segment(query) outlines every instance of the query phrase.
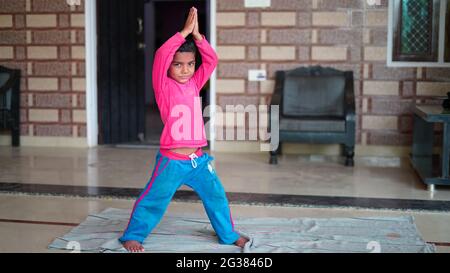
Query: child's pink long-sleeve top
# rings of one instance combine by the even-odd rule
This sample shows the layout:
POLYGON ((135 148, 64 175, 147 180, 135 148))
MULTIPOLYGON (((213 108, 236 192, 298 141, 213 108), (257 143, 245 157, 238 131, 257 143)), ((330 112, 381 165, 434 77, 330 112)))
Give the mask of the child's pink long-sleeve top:
POLYGON ((206 40, 204 36, 201 41, 194 40, 202 58, 202 64, 195 72, 193 76, 187 83, 183 84, 179 83, 168 76, 168 70, 178 49, 186 40, 178 31, 160 47, 156 52, 153 65, 152 78, 155 96, 160 112, 164 127, 160 140, 160 148, 167 149, 185 147, 203 147, 207 145, 202 113, 201 100, 199 96, 200 91, 211 75, 218 63, 218 59, 214 50, 206 40))

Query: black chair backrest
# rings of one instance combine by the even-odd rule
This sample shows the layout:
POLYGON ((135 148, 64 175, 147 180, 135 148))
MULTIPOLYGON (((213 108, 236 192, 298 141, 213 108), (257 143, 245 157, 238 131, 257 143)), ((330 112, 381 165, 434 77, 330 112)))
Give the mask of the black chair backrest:
POLYGON ((19 73, 15 70, 0 66, 0 109, 5 110, 11 110, 12 104, 12 99, 14 86, 20 78, 19 73))
POLYGON ((345 88, 346 80, 344 72, 330 68, 323 68, 319 66, 313 67, 303 67, 284 72, 284 83, 282 101, 282 115, 290 117, 306 117, 304 116, 315 117, 325 116, 334 117, 343 117, 345 114, 345 88))

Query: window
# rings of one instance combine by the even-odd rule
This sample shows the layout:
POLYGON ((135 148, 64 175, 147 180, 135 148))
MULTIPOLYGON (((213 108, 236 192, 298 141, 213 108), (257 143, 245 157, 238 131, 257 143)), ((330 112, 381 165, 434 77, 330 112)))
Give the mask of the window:
POLYGON ((446 24, 445 31, 446 35, 445 44, 445 62, 450 62, 450 1, 447 1, 446 18, 446 24))
POLYGON ((449 13, 450 7, 450 0, 390 0, 389 4, 388 55, 388 66, 446 66, 450 67, 449 33, 450 29, 449 25, 450 17, 449 13))

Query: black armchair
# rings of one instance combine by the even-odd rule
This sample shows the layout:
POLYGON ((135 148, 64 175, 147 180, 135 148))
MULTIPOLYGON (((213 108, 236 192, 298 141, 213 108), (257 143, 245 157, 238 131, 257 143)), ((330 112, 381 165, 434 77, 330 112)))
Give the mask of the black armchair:
POLYGON ((11 130, 12 146, 20 146, 20 83, 21 71, 16 69, 9 69, 0 65, 0 130, 7 129, 11 130))
POLYGON ((353 71, 341 71, 331 68, 325 68, 318 66, 312 67, 302 67, 287 71, 276 71, 276 78, 275 88, 270 105, 279 105, 280 109, 279 132, 279 138, 280 142, 277 150, 270 152, 270 164, 277 164, 277 155, 281 154, 282 142, 327 143, 334 143, 343 144, 346 158, 345 166, 354 166, 355 128, 355 103, 353 77, 353 71))

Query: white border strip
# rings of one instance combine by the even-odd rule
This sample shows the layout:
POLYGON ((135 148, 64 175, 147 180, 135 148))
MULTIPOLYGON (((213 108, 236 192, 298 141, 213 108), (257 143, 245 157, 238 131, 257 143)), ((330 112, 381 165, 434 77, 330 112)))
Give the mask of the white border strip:
POLYGON ((394 1, 388 1, 388 20, 387 39, 387 65, 388 67, 393 66, 392 62, 393 48, 393 29, 394 21, 393 23, 394 17, 394 1))
MULTIPOLYGON (((210 78, 210 91, 209 89, 210 95, 210 118, 209 122, 210 126, 210 150, 213 151, 215 150, 215 123, 216 101, 216 70, 212 74, 210 78)), ((210 43, 213 48, 217 51, 216 46, 216 0, 210 0, 210 43)))
POLYGON ((94 147, 98 146, 98 118, 97 95, 97 31, 96 0, 85 0, 85 38, 86 58, 85 62, 86 66, 86 95, 87 141, 88 147, 94 147))
POLYGON ((445 47, 445 41, 446 35, 445 31, 446 15, 446 9, 448 0, 441 0, 440 5, 440 12, 439 33, 439 39, 438 44, 439 48, 438 57, 438 61, 444 63, 445 47))

